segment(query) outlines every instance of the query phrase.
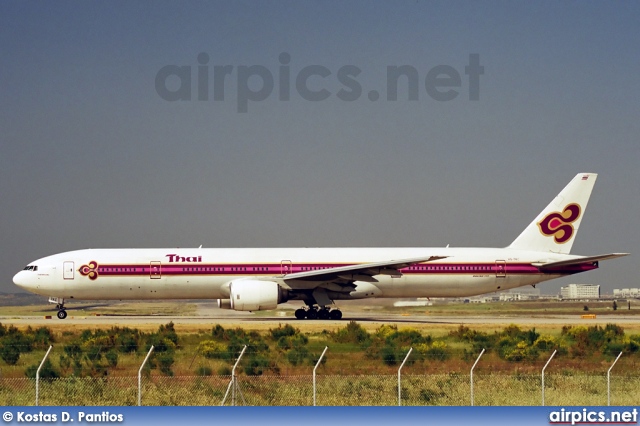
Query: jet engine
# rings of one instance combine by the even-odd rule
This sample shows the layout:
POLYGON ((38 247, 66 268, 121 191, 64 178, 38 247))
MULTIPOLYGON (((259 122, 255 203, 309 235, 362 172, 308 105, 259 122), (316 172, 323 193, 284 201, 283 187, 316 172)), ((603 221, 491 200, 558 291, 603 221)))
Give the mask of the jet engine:
POLYGON ((276 283, 269 281, 247 280, 236 280, 231 282, 229 287, 230 295, 230 299, 218 299, 218 306, 223 309, 233 309, 237 311, 251 311, 275 309, 279 303, 287 302, 288 298, 288 292, 276 283))

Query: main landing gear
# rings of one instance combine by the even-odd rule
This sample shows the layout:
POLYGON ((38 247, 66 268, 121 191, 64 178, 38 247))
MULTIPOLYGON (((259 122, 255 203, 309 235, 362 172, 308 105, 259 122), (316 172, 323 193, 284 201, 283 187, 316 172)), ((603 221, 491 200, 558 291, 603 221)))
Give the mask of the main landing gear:
POLYGON ((297 319, 315 319, 328 320, 326 319, 338 320, 342 319, 342 313, 339 309, 335 309, 331 310, 325 306, 321 307, 317 306, 310 306, 306 308, 300 308, 295 311, 295 315, 297 319))

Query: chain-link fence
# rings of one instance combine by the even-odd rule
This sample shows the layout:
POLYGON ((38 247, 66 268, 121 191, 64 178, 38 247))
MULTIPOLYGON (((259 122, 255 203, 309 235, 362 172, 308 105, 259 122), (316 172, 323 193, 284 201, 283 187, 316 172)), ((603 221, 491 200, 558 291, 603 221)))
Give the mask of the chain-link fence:
MULTIPOLYGON (((99 405, 128 406, 137 405, 138 377, 109 377, 105 378, 63 378, 39 381, 39 405, 99 405)), ((181 377, 151 376, 142 378, 141 399, 142 405, 168 406, 193 405, 230 405, 234 403, 230 395, 224 400, 232 376, 185 376, 181 377)), ((316 385, 317 405, 348 406, 372 405, 377 406, 398 405, 398 377, 394 375, 318 375, 316 385)), ((238 376, 235 397, 235 405, 284 406, 307 406, 313 404, 312 376, 263 376, 238 376)), ((401 405, 469 405, 471 398, 470 375, 453 373, 432 375, 406 375, 401 378, 401 405)), ((541 375, 528 374, 474 374, 474 405, 541 405, 541 375)), ((546 405, 607 405, 607 375, 550 374, 545 377, 546 405)), ((5 405, 33 405, 35 400, 35 380, 23 378, 0 378, 0 401, 5 405)), ((611 376, 611 405, 636 405, 640 397, 640 376, 611 376)))

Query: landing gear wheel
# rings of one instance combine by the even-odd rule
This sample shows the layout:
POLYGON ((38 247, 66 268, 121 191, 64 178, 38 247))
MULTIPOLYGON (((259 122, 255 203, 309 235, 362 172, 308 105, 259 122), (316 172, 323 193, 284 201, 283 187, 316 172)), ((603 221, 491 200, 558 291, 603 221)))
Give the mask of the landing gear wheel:
POLYGON ((314 309, 308 309, 310 310, 306 311, 306 318, 309 319, 317 319, 318 317, 318 312, 314 309))
POLYGON ((324 308, 322 309, 320 309, 318 313, 318 318, 324 320, 329 319, 330 317, 330 313, 328 309, 324 308))
POLYGON ((305 318, 306 316, 306 312, 304 309, 300 308, 295 311, 295 317, 300 320, 305 318))
POLYGON ((58 311, 57 316, 60 319, 65 319, 67 316, 66 310, 62 309, 58 311))
POLYGON ((339 310, 332 310, 330 313, 330 318, 333 320, 338 320, 342 319, 342 312, 339 310))

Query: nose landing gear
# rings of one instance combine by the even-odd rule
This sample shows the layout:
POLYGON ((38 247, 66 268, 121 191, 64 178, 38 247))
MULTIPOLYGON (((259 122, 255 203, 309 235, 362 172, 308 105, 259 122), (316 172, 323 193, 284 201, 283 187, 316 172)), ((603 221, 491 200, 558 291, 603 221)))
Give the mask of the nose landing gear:
POLYGON ((55 303, 56 305, 56 309, 58 309, 57 315, 56 316, 60 319, 64 319, 67 317, 67 313, 64 307, 64 299, 55 297, 50 297, 49 299, 49 303, 55 303))

